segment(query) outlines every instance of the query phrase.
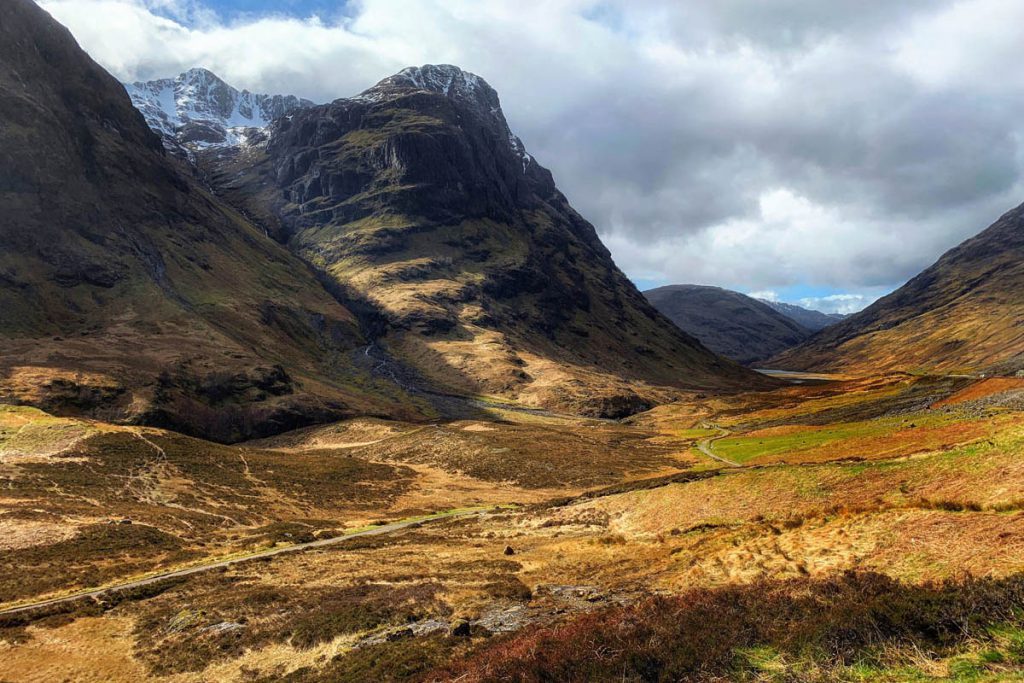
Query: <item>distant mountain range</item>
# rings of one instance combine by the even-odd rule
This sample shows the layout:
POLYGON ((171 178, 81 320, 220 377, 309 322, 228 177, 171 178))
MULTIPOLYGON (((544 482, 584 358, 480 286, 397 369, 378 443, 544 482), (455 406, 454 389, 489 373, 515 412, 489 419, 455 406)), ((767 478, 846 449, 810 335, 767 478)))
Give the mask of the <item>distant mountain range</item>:
POLYGON ((827 313, 802 307, 794 304, 764 299, 759 300, 811 331, 818 331, 835 324, 846 318, 849 314, 827 313))
MULTIPOLYGON (((756 364, 804 341, 814 332, 767 302, 733 291, 711 286, 693 285, 670 285, 645 291, 644 294, 653 305, 683 330, 694 336, 712 350, 745 365, 756 364)), ((815 313, 795 306, 788 307, 804 314, 815 313)))

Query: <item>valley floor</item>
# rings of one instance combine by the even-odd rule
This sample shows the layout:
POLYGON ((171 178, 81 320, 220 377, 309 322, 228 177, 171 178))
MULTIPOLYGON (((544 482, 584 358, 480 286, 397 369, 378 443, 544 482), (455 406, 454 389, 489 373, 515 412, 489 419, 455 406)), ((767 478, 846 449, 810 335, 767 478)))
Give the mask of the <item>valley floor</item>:
POLYGON ((54 417, 30 408, 0 406, 0 681, 689 680, 1024 680, 1024 380, 892 375, 785 387, 776 391, 681 400, 619 422, 580 419, 479 402, 480 417, 422 425, 360 418, 226 447, 160 430, 54 417), (152 581, 146 579, 189 568, 197 571, 152 581))

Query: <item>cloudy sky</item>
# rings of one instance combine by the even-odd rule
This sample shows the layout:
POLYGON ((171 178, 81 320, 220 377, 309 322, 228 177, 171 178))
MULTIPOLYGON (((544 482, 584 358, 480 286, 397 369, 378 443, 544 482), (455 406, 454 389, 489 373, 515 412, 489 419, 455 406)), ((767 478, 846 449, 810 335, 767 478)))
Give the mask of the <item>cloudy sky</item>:
POLYGON ((509 123, 582 214, 594 223, 620 266, 642 287, 671 283, 713 284, 831 310, 854 311, 895 287, 1023 200, 1024 1, 1008 0, 359 0, 38 0, 67 26, 94 58, 123 80, 165 77, 195 66, 206 66, 240 89, 297 94, 320 102, 355 94, 408 64, 453 63, 484 77, 499 91, 509 123))

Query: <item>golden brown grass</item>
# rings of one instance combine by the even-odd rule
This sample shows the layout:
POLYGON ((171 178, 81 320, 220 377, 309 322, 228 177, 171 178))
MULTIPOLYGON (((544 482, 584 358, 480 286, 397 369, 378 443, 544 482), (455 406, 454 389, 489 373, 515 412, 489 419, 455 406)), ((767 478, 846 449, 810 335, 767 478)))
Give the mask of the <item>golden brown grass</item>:
MULTIPOLYGON (((833 415, 882 420, 874 442, 852 432, 830 446, 829 453, 861 457, 924 430, 927 426, 889 429, 920 417, 888 414, 920 401, 922 380, 899 376, 664 406, 621 425, 505 411, 507 421, 463 420, 431 427, 361 419, 308 430, 239 448, 218 447, 195 461, 171 437, 145 432, 154 443, 171 445, 172 461, 210 491, 192 502, 216 511, 245 510, 237 491, 252 495, 263 513, 247 526, 226 526, 212 535, 204 552, 227 545, 366 521, 372 510, 351 498, 346 506, 327 505, 327 488, 300 478, 290 467, 339 459, 400 469, 403 488, 390 497, 379 486, 367 500, 382 517, 410 510, 453 505, 459 500, 532 503, 525 509, 434 525, 324 550, 242 565, 215 576, 196 578, 148 599, 124 602, 98 617, 40 623, 0 634, 23 644, 5 644, 23 675, 30 660, 56 675, 80 659, 48 664, 61 642, 89 646, 109 632, 109 661, 142 663, 146 677, 163 670, 172 681, 278 679, 353 680, 411 676, 486 644, 486 630, 518 629, 611 605, 700 588, 792 579, 828 580, 839 572, 868 570, 913 583, 962 575, 1008 576, 1024 569, 1024 430, 1014 412, 934 413, 941 447, 907 456, 723 469, 677 483, 648 479, 684 470, 690 444, 714 431, 700 425, 729 422, 748 438, 796 438, 830 426, 819 421, 833 415), (447 638, 443 633, 464 618, 477 626, 471 638, 447 638), (376 610, 381 593, 402 597, 403 613, 376 610), (575 501, 544 502, 616 481, 617 486, 575 501), (305 631, 298 620, 305 612, 312 619, 305 631), (249 463, 248 481, 238 451, 249 463)), ((59 524, 59 516, 32 517, 32 523, 59 524)))
POLYGON ((939 408, 955 405, 984 398, 1009 391, 1024 389, 1024 378, 1012 378, 998 377, 985 379, 972 384, 968 387, 946 398, 935 403, 932 407, 939 408))

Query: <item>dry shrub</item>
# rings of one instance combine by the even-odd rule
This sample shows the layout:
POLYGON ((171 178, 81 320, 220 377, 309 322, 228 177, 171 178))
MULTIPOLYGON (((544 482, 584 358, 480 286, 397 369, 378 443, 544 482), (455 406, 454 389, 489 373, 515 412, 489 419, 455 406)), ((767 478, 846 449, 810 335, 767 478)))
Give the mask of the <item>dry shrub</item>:
POLYGON ((428 676, 426 680, 493 681, 585 681, 626 680, 659 681, 732 679, 743 676, 741 650, 769 647, 790 657, 803 658, 824 669, 851 664, 895 648, 927 652, 948 651, 984 634, 994 624, 1024 621, 1024 574, 1004 579, 967 578, 917 586, 906 585, 876 573, 848 573, 825 581, 805 579, 697 590, 675 597, 654 597, 635 605, 590 613, 554 626, 529 628, 486 645, 476 653, 428 676))

